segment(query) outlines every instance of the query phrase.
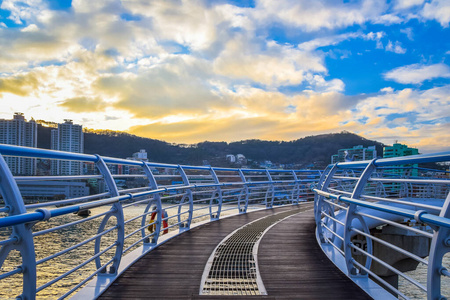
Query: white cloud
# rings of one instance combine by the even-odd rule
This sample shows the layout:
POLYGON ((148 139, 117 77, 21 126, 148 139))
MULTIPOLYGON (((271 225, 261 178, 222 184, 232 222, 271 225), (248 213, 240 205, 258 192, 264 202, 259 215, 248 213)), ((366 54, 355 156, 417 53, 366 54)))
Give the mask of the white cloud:
POLYGON ((310 75, 310 74, 306 76, 306 79, 311 86, 311 89, 316 92, 320 93, 337 92, 343 92, 345 89, 345 85, 343 81, 339 79, 325 80, 323 76, 319 75, 310 75))
MULTIPOLYGON (((292 139, 312 134, 350 130, 385 141, 394 134, 407 142, 437 148, 447 136, 448 123, 442 121, 448 114, 450 87, 421 91, 409 89, 397 91, 387 86, 375 96, 345 96, 345 81, 328 76, 326 55, 346 57, 350 52, 340 47, 330 47, 352 39, 376 44, 377 48, 403 54, 407 50, 396 40, 389 41, 384 31, 365 33, 367 23, 394 24, 413 18, 438 20, 444 27, 448 25, 445 1, 435 1, 425 4, 424 11, 420 12, 423 0, 380 3, 375 0, 347 1, 267 0, 257 1, 255 8, 236 7, 219 1, 161 0, 106 1, 74 0, 70 11, 50 11, 45 1, 23 0, 22 7, 16 0, 4 0, 1 5, 11 12, 11 19, 23 29, 3 29, 6 25, 0 24, 0 65, 2 85, 0 97, 1 112, 28 111, 27 116, 52 120, 57 116, 87 121, 86 127, 128 130, 156 138, 167 138, 174 142, 197 142, 203 139, 222 139, 233 140, 247 138, 292 139), (432 120, 434 128, 415 124, 406 117, 391 120, 387 126, 387 114, 417 114, 416 121, 432 120), (288 40, 298 38, 304 42, 296 46, 273 41, 270 29, 282 30, 288 40), (283 93, 283 86, 296 86, 299 90, 283 93), (416 129, 423 126, 436 136, 424 138, 426 129, 416 129), (132 14, 133 20, 122 20, 122 13, 132 14), (102 112, 86 110, 102 105, 102 112), (368 123, 362 125, 359 120, 366 118, 368 123), (317 50, 329 46, 328 52, 317 50)), ((384 78, 402 83, 418 83, 438 77, 450 77, 449 66, 442 64, 425 66, 417 64, 395 69, 384 74, 384 78)), ((400 29, 401 38, 413 39, 412 28, 400 29)), ((366 49, 354 49, 354 53, 365 55, 373 46, 366 49)))
POLYGON ((424 0, 396 0, 394 5, 394 9, 399 10, 405 10, 411 8, 415 6, 418 6, 423 4, 424 0))
POLYGON ((376 41, 377 45, 377 48, 382 49, 383 47, 381 41, 382 38, 386 36, 386 32, 380 31, 378 32, 370 32, 366 34, 359 32, 350 32, 342 34, 334 35, 327 36, 314 39, 304 42, 298 45, 298 49, 309 51, 313 51, 320 47, 324 47, 332 45, 336 45, 344 41, 352 39, 356 39, 361 38, 359 39, 367 40, 376 41))
POLYGON ((386 46, 386 51, 393 52, 398 54, 402 54, 406 53, 406 49, 404 49, 401 45, 401 43, 397 41, 394 43, 393 44, 390 40, 386 46))
POLYGON ((387 7, 385 3, 380 3, 379 1, 369 0, 353 3, 343 3, 335 1, 310 1, 306 0, 298 1, 282 0, 276 1, 268 0, 258 1, 254 17, 262 22, 266 22, 270 20, 284 24, 288 24, 291 26, 301 27, 304 31, 316 31, 324 28, 331 29, 340 28, 357 24, 362 24, 370 20, 374 20, 379 18, 387 7))
POLYGON ((322 57, 311 52, 285 45, 280 45, 272 42, 251 38, 243 34, 237 34, 235 38, 227 42, 224 49, 214 62, 213 67, 216 73, 227 77, 234 80, 239 80, 250 81, 270 86, 291 85, 296 85, 300 84, 305 80, 305 76, 309 74, 325 73, 327 71, 323 63, 322 57))
POLYGON ((180 44, 185 45, 194 50, 204 50, 211 46, 217 39, 219 34, 217 25, 226 20, 226 17, 231 18, 234 23, 244 22, 242 18, 233 18, 239 13, 236 9, 234 14, 229 11, 224 12, 214 7, 206 7, 202 2, 192 1, 172 1, 156 0, 151 2, 145 1, 140 1, 124 2, 124 7, 133 13, 150 18, 149 25, 151 25, 152 33, 157 39, 174 41, 180 44))
POLYGON ((402 22, 403 22, 403 18, 400 17, 394 14, 385 14, 378 17, 373 20, 375 24, 380 24, 387 25, 398 24, 402 22))
POLYGON ((391 87, 386 87, 381 89, 380 88, 380 92, 389 93, 391 93, 395 90, 391 87))
POLYGON ((19 25, 23 24, 22 20, 28 20, 27 24, 31 20, 33 24, 34 21, 41 12, 46 9, 46 5, 44 1, 40 0, 3 0, 0 6, 1 9, 7 10, 10 12, 10 16, 7 18, 19 25))
POLYGON ((23 32, 38 32, 39 28, 35 25, 37 24, 32 24, 26 27, 21 30, 23 32))
POLYGON ((357 103, 352 110, 352 113, 347 120, 346 129, 359 133, 368 138, 374 139, 389 144, 396 140, 418 147, 422 153, 433 151, 444 151, 449 150, 448 147, 450 139, 450 125, 446 119, 450 114, 450 84, 442 87, 422 91, 411 89, 407 89, 396 91, 390 88, 383 89, 383 94, 372 96, 362 100, 357 103), (361 124, 358 120, 365 119, 367 123, 361 124))
MULTIPOLYGON (((320 47, 323 47, 332 45, 336 45, 342 42, 343 41, 356 38, 365 37, 362 33, 361 33, 352 32, 348 33, 337 35, 318 38, 305 42, 302 43, 298 45, 298 48, 302 50, 311 51, 315 50, 320 47)), ((372 37, 376 35, 371 32, 371 33, 367 35, 371 37, 368 38, 372 39, 372 37)))
POLYGON ((399 83, 406 84, 419 84, 426 80, 437 78, 450 78, 450 67, 445 64, 440 64, 428 65, 416 64, 400 67, 390 71, 384 74, 384 79, 395 81, 399 83))
POLYGON ((434 0, 429 3, 426 3, 421 14, 425 19, 435 20, 439 22, 442 26, 446 28, 449 27, 450 19, 450 2, 447 0, 434 0))
POLYGON ((364 38, 368 40, 372 40, 376 41, 376 48, 379 49, 383 49, 383 45, 381 41, 381 40, 385 35, 386 37, 386 33, 382 31, 378 32, 371 32, 367 34, 366 34, 364 38))
POLYGON ((407 27, 409 28, 401 29, 400 32, 406 34, 407 38, 412 41, 414 40, 414 36, 413 29, 411 27, 407 27))

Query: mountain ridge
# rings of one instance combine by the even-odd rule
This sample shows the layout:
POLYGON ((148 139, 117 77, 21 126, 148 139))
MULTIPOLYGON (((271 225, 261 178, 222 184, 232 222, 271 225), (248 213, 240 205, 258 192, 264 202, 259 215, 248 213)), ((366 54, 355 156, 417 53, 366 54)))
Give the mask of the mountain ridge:
MULTIPOLYGON (((270 141, 254 139, 231 142, 214 142, 206 141, 191 145, 181 144, 174 144, 154 139, 142 137, 123 132, 108 130, 94 130, 86 129, 84 135, 85 153, 121 158, 125 158, 142 149, 146 149, 150 161, 165 163, 199 165, 206 163, 219 167, 232 167, 237 165, 226 161, 226 154, 243 154, 248 160, 248 167, 257 167, 260 162, 269 161, 277 165, 281 164, 304 168, 312 165, 317 168, 322 168, 330 163, 331 155, 336 154, 339 149, 348 148, 359 145, 364 147, 375 146, 379 156, 382 156, 382 151, 384 144, 376 141, 370 140, 350 132, 344 131, 337 133, 323 134, 306 137, 291 141, 270 141)), ((50 134, 51 128, 38 125, 38 147, 50 149, 50 134)))

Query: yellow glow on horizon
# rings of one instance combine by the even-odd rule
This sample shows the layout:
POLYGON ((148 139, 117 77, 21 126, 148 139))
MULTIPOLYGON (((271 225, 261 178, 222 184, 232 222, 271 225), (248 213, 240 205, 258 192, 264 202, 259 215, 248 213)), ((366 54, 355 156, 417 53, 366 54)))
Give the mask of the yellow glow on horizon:
MULTIPOLYGON (((398 66, 379 75, 380 90, 350 96, 346 89, 346 74, 330 69, 327 58, 346 60, 358 55, 346 43, 356 39, 379 51, 386 51, 387 31, 367 32, 362 28, 356 32, 354 25, 374 21, 356 6, 347 12, 348 5, 316 6, 304 13, 299 3, 262 1, 253 8, 240 7, 227 3, 207 4, 203 1, 183 1, 179 3, 156 0, 151 2, 125 1, 117 9, 108 9, 108 1, 73 1, 69 13, 51 9, 45 1, 38 1, 28 6, 19 6, 13 0, 8 8, 17 26, 0 25, 0 65, 0 117, 8 119, 16 112, 23 112, 26 117, 61 123, 66 117, 87 128, 117 130, 175 143, 197 143, 205 140, 232 141, 248 139, 293 140, 306 136, 345 130, 387 143, 396 138, 421 148, 445 150, 449 148, 450 83, 432 79, 449 79, 450 67, 442 61, 398 66), (280 30, 297 29, 301 32, 308 32, 309 40, 281 43, 266 27, 275 20, 279 21, 280 30), (324 28, 330 29, 330 35, 326 37, 314 34, 324 28), (122 17, 123 11, 140 17, 131 20, 122 17), (328 15, 335 16, 340 25, 329 22, 328 15), (332 34, 341 25, 344 32, 332 34), (303 16, 295 19, 283 18, 293 15, 303 16), (331 47, 326 54, 323 47, 331 47), (431 84, 421 85, 427 79, 431 84), (396 83, 395 88, 390 86, 391 81, 396 83)), ((404 52, 394 55, 410 55, 410 51, 404 52)))

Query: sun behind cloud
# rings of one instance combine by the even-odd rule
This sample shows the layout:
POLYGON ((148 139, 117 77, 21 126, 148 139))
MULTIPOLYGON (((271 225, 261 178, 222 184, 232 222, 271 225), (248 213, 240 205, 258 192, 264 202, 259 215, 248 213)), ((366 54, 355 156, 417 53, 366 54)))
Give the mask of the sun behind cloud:
POLYGON ((4 0, 0 7, 0 118, 10 118, 15 111, 22 111, 27 117, 59 122, 67 117, 90 128, 120 130, 177 143, 194 143, 206 140, 231 141, 247 139, 291 140, 310 135, 348 130, 389 144, 397 140, 425 151, 446 150, 449 146, 450 44, 450 5, 444 1, 393 1, 379 2, 366 0, 346 2, 321 1, 263 0, 253 2, 225 1, 95 1, 77 0, 55 7, 42 0, 4 0))

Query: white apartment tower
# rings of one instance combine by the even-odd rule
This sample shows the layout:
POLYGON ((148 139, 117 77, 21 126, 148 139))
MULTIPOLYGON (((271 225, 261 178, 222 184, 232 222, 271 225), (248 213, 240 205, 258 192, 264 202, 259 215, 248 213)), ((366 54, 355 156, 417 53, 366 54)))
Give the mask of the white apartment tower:
MULTIPOLYGON (((51 131, 51 149, 55 150, 78 153, 84 153, 84 138, 82 129, 82 125, 73 124, 72 120, 66 119, 65 118, 65 122, 61 124, 58 124, 58 128, 51 131)), ((81 162, 77 162, 56 160, 52 162, 52 175, 81 175, 83 166, 81 162)))
MULTIPOLYGON (((0 119, 0 143, 28 147, 37 147, 37 124, 33 119, 27 122, 23 114, 24 113, 15 113, 12 120, 0 119)), ((35 175, 36 171, 36 159, 12 157, 4 157, 13 175, 35 175)))

